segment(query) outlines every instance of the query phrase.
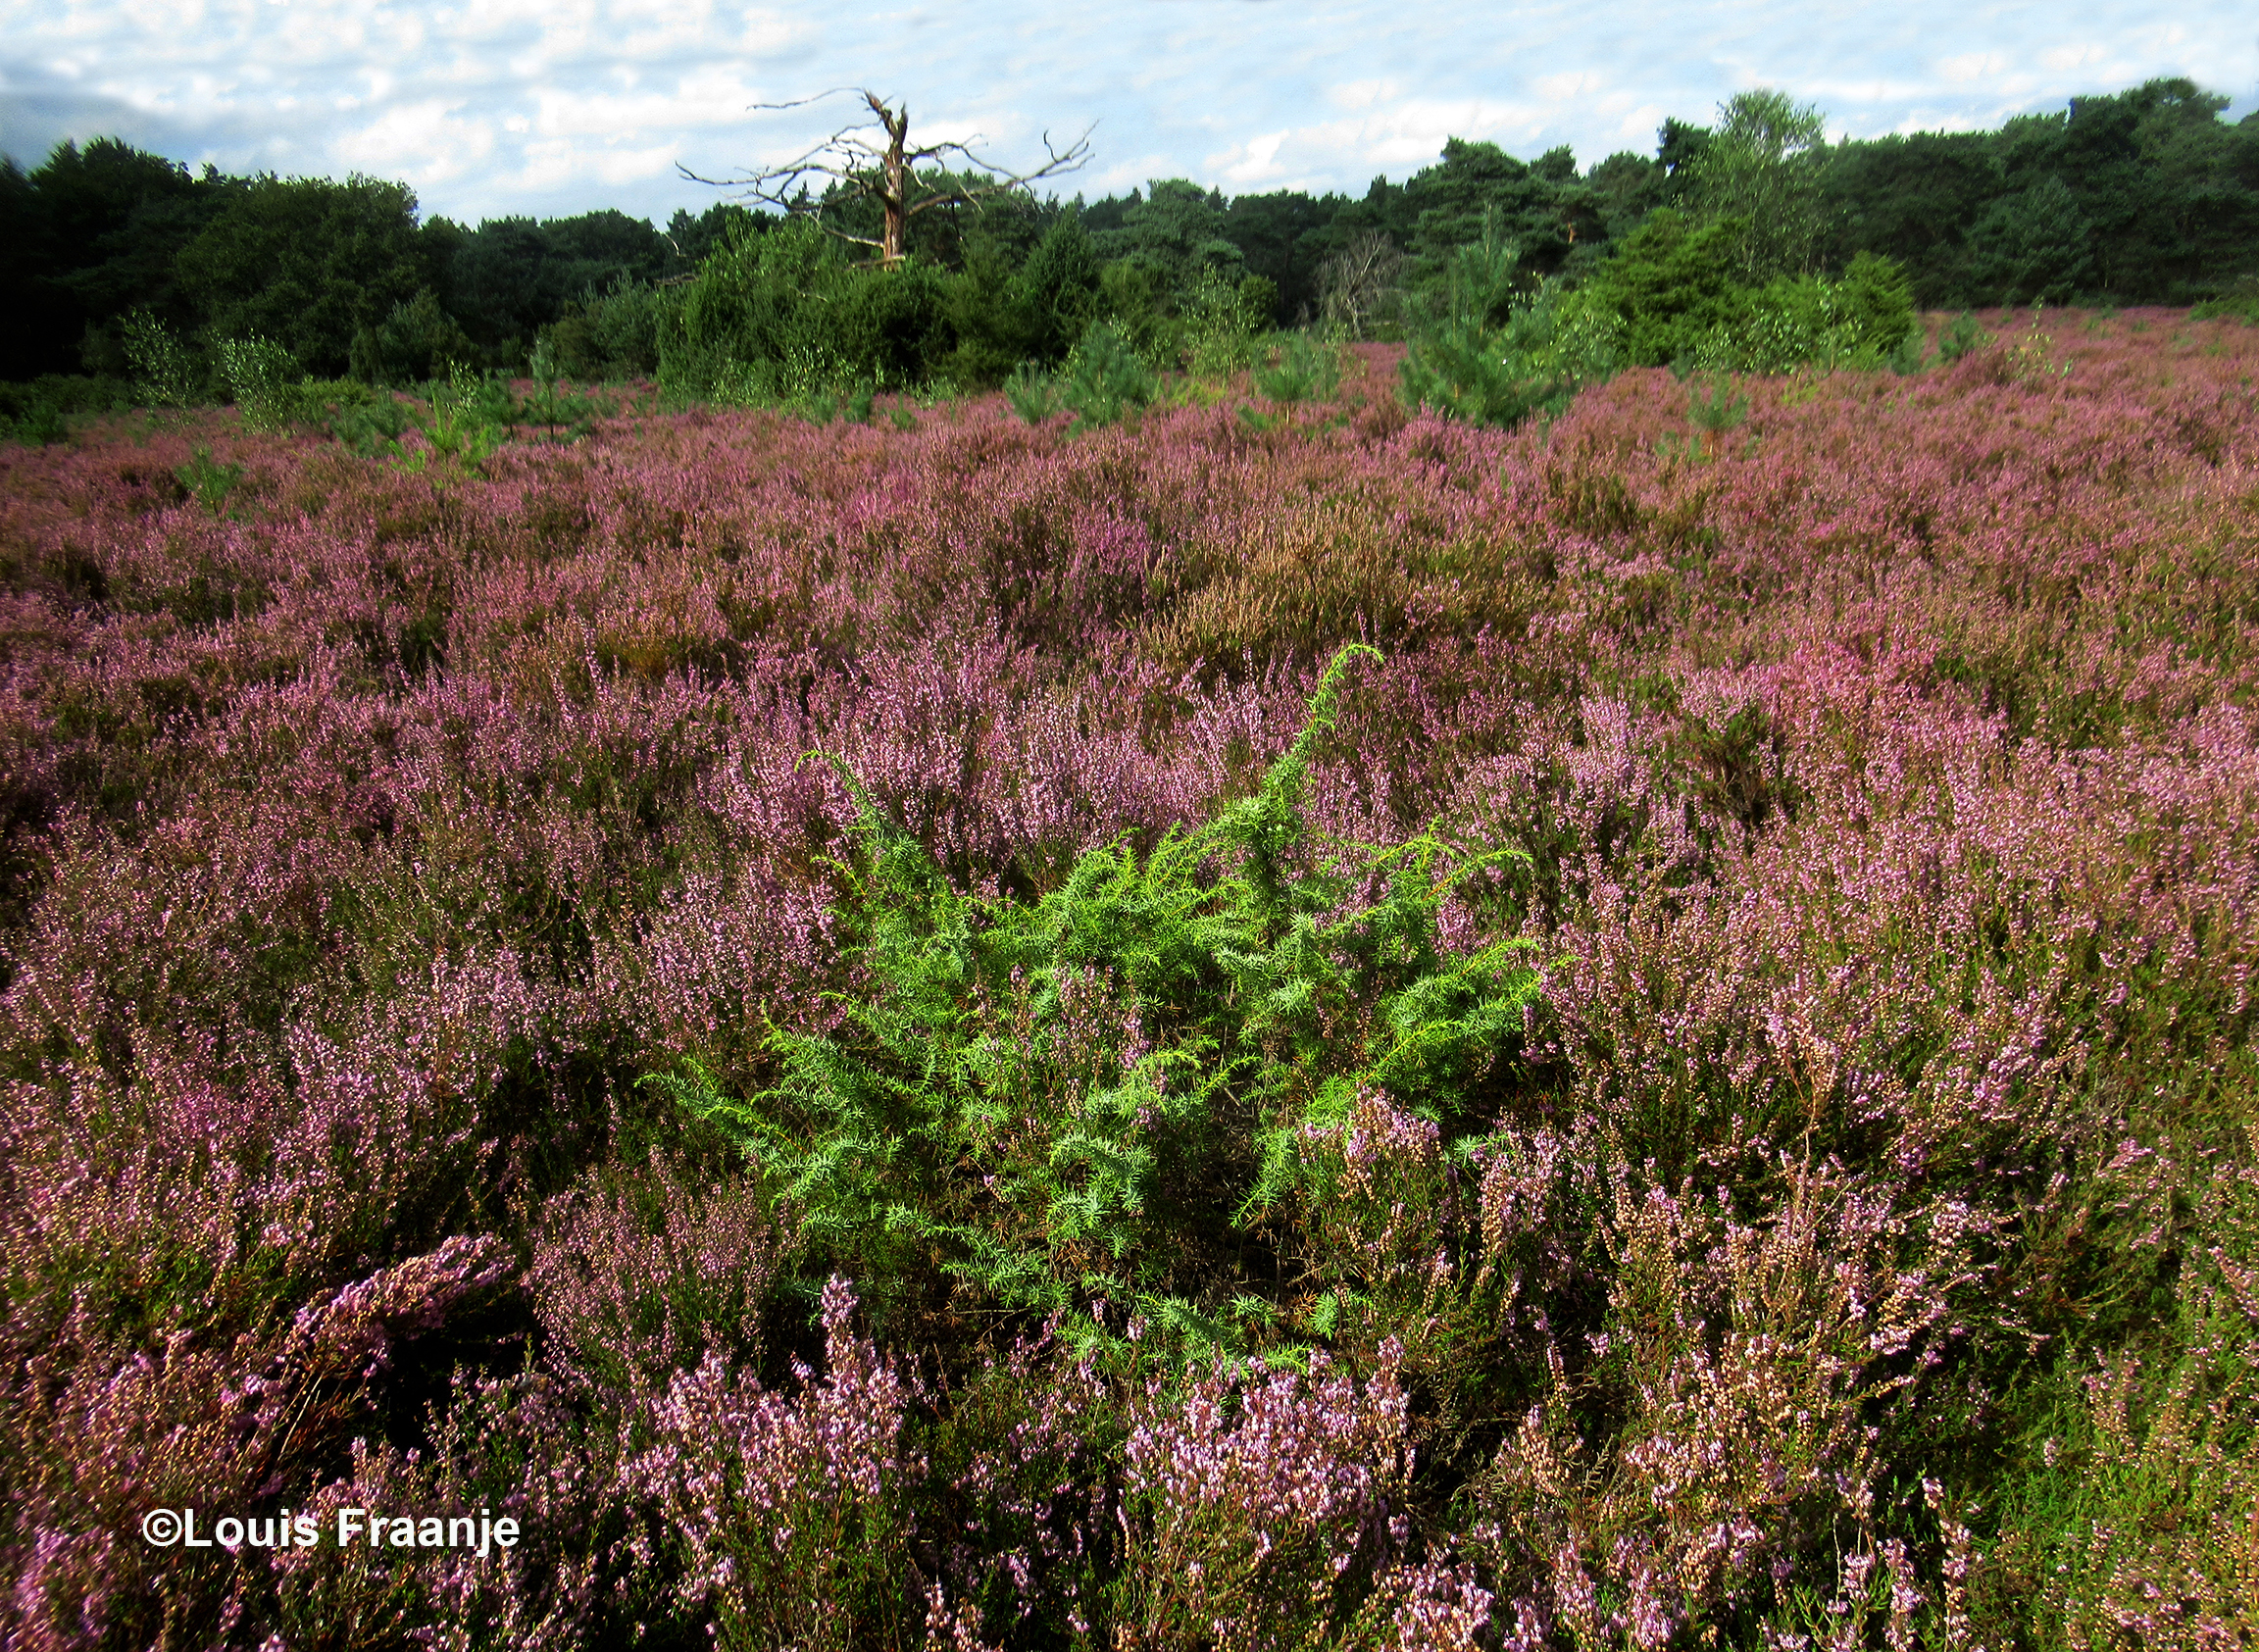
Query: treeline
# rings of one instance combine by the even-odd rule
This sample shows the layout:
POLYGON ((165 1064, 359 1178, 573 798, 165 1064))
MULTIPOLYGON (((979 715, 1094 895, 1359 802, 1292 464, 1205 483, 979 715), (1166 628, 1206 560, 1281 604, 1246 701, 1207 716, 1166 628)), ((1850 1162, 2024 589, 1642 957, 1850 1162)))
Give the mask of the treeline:
POLYGON ((1179 178, 1093 203, 1013 198, 927 213, 912 221, 909 261, 889 271, 860 267, 824 228, 851 228, 869 204, 842 190, 789 219, 724 204, 662 230, 613 210, 554 220, 420 221, 413 192, 398 182, 202 175, 110 139, 60 147, 35 171, 0 167, 0 298, 15 321, 0 341, 0 378, 130 373, 130 341, 155 324, 210 358, 221 339, 272 339, 308 375, 399 384, 463 367, 521 371, 533 349, 577 378, 655 376, 688 393, 758 392, 822 382, 994 384, 1022 366, 1056 368, 1095 324, 1164 366, 1277 327, 1322 325, 1348 335, 1436 340, 1451 326, 1484 339, 1530 311, 1543 332, 1546 294, 1610 293, 1567 316, 1623 360, 1759 360, 1820 335, 1885 339, 1878 310, 2039 302, 2244 303, 2259 264, 2259 116, 2224 123, 2225 100, 2183 80, 2162 80, 1983 131, 1827 143, 1819 115, 1773 93, 1743 94, 1708 128, 1668 121, 1654 155, 1620 153, 1581 171, 1566 147, 1526 163, 1490 144, 1450 140, 1437 162, 1399 184, 1379 177, 1362 196, 1285 191, 1232 198, 1179 178))
POLYGON ((145 311, 182 335, 201 340, 261 335, 282 344, 310 374, 382 377, 425 341, 464 359, 499 366, 521 363, 542 329, 555 325, 581 295, 684 275, 718 244, 736 208, 719 206, 698 219, 679 211, 666 231, 615 210, 554 220, 496 219, 470 229, 442 217, 420 222, 416 197, 405 184, 356 175, 345 180, 226 176, 208 167, 201 173, 108 138, 61 146, 28 175, 11 159, 0 165, 0 297, 13 321, 0 337, 0 379, 74 373, 126 374, 128 316, 145 311))

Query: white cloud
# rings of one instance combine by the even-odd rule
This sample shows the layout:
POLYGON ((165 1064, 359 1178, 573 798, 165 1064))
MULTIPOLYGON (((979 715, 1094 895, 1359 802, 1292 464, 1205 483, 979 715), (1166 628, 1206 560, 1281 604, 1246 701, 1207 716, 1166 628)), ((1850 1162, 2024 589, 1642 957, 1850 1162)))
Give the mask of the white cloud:
POLYGON ((334 152, 364 173, 410 177, 422 184, 446 182, 461 177, 492 153, 497 139, 491 124, 477 118, 468 119, 435 100, 393 106, 373 122, 353 131, 334 146, 334 152))
POLYGON ((1221 180, 1249 190, 1281 175, 1276 161, 1279 149, 1289 134, 1282 130, 1264 134, 1208 158, 1207 172, 1221 180))
POLYGON ((1064 10, 1035 0, 889 0, 883 13, 788 0, 0 0, 0 148, 33 163, 58 139, 113 132, 185 160, 306 174, 375 171, 409 180, 428 210, 460 218, 615 206, 658 217, 716 197, 676 177, 675 161, 715 172, 795 154, 847 118, 845 99, 803 111, 755 113, 745 106, 863 82, 911 104, 919 136, 981 137, 996 161, 1039 159, 1043 129, 1065 142, 1096 119, 1091 167, 1062 186, 1093 195, 1179 175, 1235 189, 1363 188, 1377 172, 1400 177, 1432 160, 1448 134, 1493 140, 1526 157, 1567 142, 1586 164, 1624 147, 1647 152, 1666 114, 1700 123, 1733 91, 1764 83, 1821 104, 1837 133, 1971 126, 2163 75, 2184 75, 2248 102, 2259 61, 2243 11, 2213 0, 2160 18, 2133 0, 2083 0, 2074 21, 2031 7, 1914 0, 1893 10, 1803 0, 1667 0, 1600 7, 1562 0, 1309 0, 1297 7, 1178 0, 1064 10))

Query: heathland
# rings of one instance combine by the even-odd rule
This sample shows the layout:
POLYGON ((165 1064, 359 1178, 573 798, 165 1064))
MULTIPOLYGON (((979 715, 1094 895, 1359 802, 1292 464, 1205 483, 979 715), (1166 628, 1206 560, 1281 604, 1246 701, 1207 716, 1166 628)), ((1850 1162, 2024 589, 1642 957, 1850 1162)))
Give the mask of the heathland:
POLYGON ((765 409, 575 401, 547 423, 489 382, 349 445, 273 410, 109 417, 0 454, 0 1347, 1 1637, 16 1646, 2236 1647, 2259 1635, 2259 1130, 2251 1041, 2259 917, 2259 329, 2173 310, 1989 314, 1893 371, 1621 372, 1494 430, 1404 407, 1391 344, 1302 354, 1071 425, 1042 399, 865 396, 856 424, 765 409), (337 1545, 338 1510, 517 1522, 513 1549, 337 1545), (159 1508, 260 1523, 312 1513, 311 1546, 156 1547, 141 1523, 159 1508))

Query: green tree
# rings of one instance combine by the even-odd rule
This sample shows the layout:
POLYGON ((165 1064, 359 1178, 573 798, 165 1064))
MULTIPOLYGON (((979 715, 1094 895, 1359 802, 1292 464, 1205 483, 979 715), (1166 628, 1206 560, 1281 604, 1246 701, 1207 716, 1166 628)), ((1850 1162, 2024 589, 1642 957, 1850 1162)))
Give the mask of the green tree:
POLYGON ((1477 308, 1462 309, 1419 330, 1399 366, 1406 402, 1477 424, 1512 426, 1535 414, 1559 414, 1581 387, 1606 380, 1618 367, 1622 320, 1599 304, 1591 287, 1566 293, 1559 280, 1547 280, 1532 294, 1516 302, 1495 325, 1484 322, 1477 308))
POLYGON ((418 236, 415 194, 404 184, 355 175, 342 184, 324 179, 261 176, 235 196, 178 255, 178 275, 213 337, 267 336, 281 344, 311 373, 326 377, 347 372, 353 339, 427 285, 429 275, 418 236))
POLYGON ((2093 265, 2091 288, 2122 297, 2160 301, 2207 280, 2199 247, 2208 241, 2231 269, 2211 271, 2212 279, 2250 265, 2249 234, 2259 223, 2252 186, 2259 185, 2254 150, 2217 118, 2227 100, 2201 92, 2186 79, 2165 79, 2118 94, 2075 99, 2063 116, 2010 124, 2003 134, 2009 187, 2032 191, 2055 176, 2068 189, 2085 223, 2093 265))
POLYGON ((540 326, 557 319, 565 295, 544 278, 550 246, 540 225, 531 218, 518 217, 482 221, 476 229, 460 230, 441 270, 445 307, 481 350, 498 351, 510 342, 529 339, 540 326))
POLYGON ((1822 176, 1823 209, 1830 226, 1828 263, 1840 268, 1862 251, 1887 256, 1905 267, 1917 301, 1930 308, 1967 306, 1965 244, 1972 229, 2004 188, 2004 172, 1990 133, 1977 132, 1896 134, 1844 144, 1832 151, 1822 176))
POLYGON ((513 218, 483 221, 475 231, 463 231, 438 221, 427 227, 427 239, 448 241, 438 290, 444 304, 490 362, 514 366, 540 331, 562 320, 568 308, 628 283, 648 282, 679 271, 680 261, 665 237, 645 221, 610 209, 565 219, 513 218))
POLYGON ((1167 290, 1173 294, 1187 293, 1208 270, 1235 284, 1243 273, 1244 257, 1238 246, 1226 235, 1226 208, 1221 194, 1180 178, 1153 181, 1145 198, 1132 198, 1121 215, 1120 226, 1095 236, 1100 252, 1109 259, 1126 260, 1158 272, 1167 290))
POLYGON ((361 329, 354 338, 349 359, 352 375, 372 384, 400 385, 447 376, 454 364, 471 364, 477 354, 470 338, 427 288, 397 306, 376 325, 361 329))
POLYGON ((662 234, 669 245, 670 259, 666 274, 669 277, 692 274, 707 256, 726 248, 732 233, 756 232, 777 221, 775 215, 757 214, 734 202, 717 203, 696 216, 678 207, 662 234))
POLYGON ((1966 256, 1965 286, 1980 297, 2007 305, 2030 301, 2066 302, 2097 286, 2097 269, 2092 249, 2093 229, 2068 184, 2051 175, 2026 190, 1993 202, 1972 231, 1966 256))
POLYGON ((1049 364, 1064 360, 1096 315, 1101 287, 1101 266, 1095 247, 1076 216, 1061 216, 1017 274, 1009 299, 1018 319, 1025 347, 1023 358, 1049 364))
POLYGON ((1744 284, 1761 284, 1777 275, 1802 274, 1814 268, 1822 248, 1826 226, 1822 172, 1826 158, 1824 119, 1815 107, 1794 105, 1782 92, 1762 89, 1740 93, 1720 108, 1720 123, 1688 165, 1690 202, 1697 217, 1704 222, 1737 221, 1739 227, 1733 252, 1737 275, 1744 284))
POLYGON ((1320 274, 1328 254, 1327 232, 1347 199, 1336 193, 1315 198, 1298 190, 1236 197, 1227 208, 1221 232, 1239 249, 1248 274, 1272 281, 1278 293, 1277 307, 1268 325, 1315 318, 1322 303, 1320 274))
POLYGON ((110 137, 79 146, 66 142, 27 175, 9 161, 0 172, 0 298, 6 301, 9 325, 0 331, 0 378, 75 370, 86 354, 116 358, 96 363, 114 370, 120 366, 120 329, 128 311, 145 308, 179 327, 195 320, 175 278, 177 250, 198 232, 238 185, 209 171, 197 178, 184 167, 110 137))
POLYGON ((1585 284, 1594 301, 1623 319, 1622 360, 1630 366, 1662 366, 1691 356, 1703 338, 1717 328, 1732 329, 1747 315, 1752 293, 1736 279, 1745 225, 1730 218, 1701 225, 1674 208, 1654 211, 1585 284))
POLYGON ((1886 355, 1915 331, 1918 320, 1910 278, 1902 266, 1888 258, 1862 251, 1851 262, 1836 289, 1844 314, 1843 323, 1861 346, 1886 355))
POLYGON ((2149 237, 2157 249, 2148 262, 2154 279, 2172 296, 2217 292, 2237 275, 2259 267, 2259 116, 2232 125, 2219 119, 2229 100, 2201 91, 2184 79, 2153 81, 2134 95, 2140 101, 2134 139, 2149 180, 2149 237))
POLYGON ((1583 180, 1592 193, 1600 217, 1605 240, 1612 243, 1632 233, 1648 213, 1669 202, 1670 176, 1662 162, 1627 151, 1614 154, 1588 170, 1583 180))
POLYGON ((1441 302, 1459 249, 1487 239, 1516 246, 1521 268, 1532 278, 1560 272, 1579 246, 1596 250, 1607 240, 1605 220, 1596 191, 1578 176, 1570 150, 1561 147, 1527 165, 1493 144, 1448 139, 1439 162, 1415 175, 1406 185, 1406 199, 1416 215, 1410 240, 1413 287, 1425 293, 1431 310, 1441 302))
POLYGON ((928 381, 957 345, 943 273, 913 260, 892 269, 850 265, 833 239, 805 215, 763 232, 739 232, 727 250, 709 258, 683 292, 679 310, 662 318, 659 370, 662 383, 678 394, 791 398, 856 384, 907 386, 928 381))
POLYGON ((655 375, 659 364, 659 341, 666 317, 675 300, 672 289, 621 278, 605 291, 588 293, 566 304, 564 316, 541 335, 550 349, 545 364, 560 377, 583 380, 641 378, 655 375))
POLYGON ((1919 301, 1932 309, 1993 301, 2004 291, 2106 294, 2127 302, 2170 302, 2217 292, 2254 262, 2250 250, 2259 236, 2259 119, 2232 125, 2218 118, 2227 101, 2184 79, 2162 79, 2119 94, 2078 98, 2064 111, 2018 117, 1994 132, 1922 133, 1846 143, 1829 152, 1823 188, 1831 220, 1829 262, 1841 265, 1862 249, 1890 256, 1906 266, 1919 301))
POLYGON ((30 325, 35 312, 34 285, 44 272, 44 229, 36 190, 11 156, 0 160, 0 304, 12 319, 11 326, 0 331, 0 378, 26 378, 51 370, 45 348, 53 338, 53 328, 30 325))

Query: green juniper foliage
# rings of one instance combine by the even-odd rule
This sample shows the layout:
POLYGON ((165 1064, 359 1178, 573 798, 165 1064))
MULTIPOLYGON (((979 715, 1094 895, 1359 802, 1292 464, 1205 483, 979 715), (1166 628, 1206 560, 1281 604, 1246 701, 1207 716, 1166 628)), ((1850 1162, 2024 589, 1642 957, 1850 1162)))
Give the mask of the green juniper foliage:
POLYGON ((1136 1312, 1185 1354, 1247 1349, 1295 1358, 1281 1333, 1292 1286, 1330 1285, 1306 1323, 1321 1335, 1373 1285, 1344 1258, 1290 1254, 1297 1201, 1326 1198, 1354 1099, 1383 1089, 1408 1116, 1461 1136, 1490 1121, 1482 1086, 1517 1036, 1540 979, 1509 940, 1454 956, 1438 937, 1440 907, 1503 857, 1459 851, 1429 833, 1387 850, 1320 839, 1300 809, 1313 749, 1332 724, 1342 681, 1362 645, 1338 654, 1315 692, 1308 725, 1255 791, 1193 830, 1171 830, 1145 855, 1121 842, 1083 854, 1062 886, 1036 900, 966 896, 840 766, 860 808, 850 926, 870 989, 841 999, 837 1031, 772 1030, 781 1081, 744 1100, 723 1095, 702 1069, 650 1079, 739 1144, 775 1200, 797 1216, 811 1286, 836 1271, 868 1282, 875 1313, 911 1318, 924 1308, 1059 1315, 1080 1339, 1104 1340, 1136 1312))

